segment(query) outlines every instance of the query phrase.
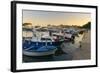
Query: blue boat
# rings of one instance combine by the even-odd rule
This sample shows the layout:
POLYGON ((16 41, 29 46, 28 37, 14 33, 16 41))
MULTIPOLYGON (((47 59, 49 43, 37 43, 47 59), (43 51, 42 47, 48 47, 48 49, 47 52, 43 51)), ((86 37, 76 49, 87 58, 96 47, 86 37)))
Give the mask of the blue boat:
POLYGON ((23 42, 23 54, 29 56, 43 56, 55 54, 56 51, 58 46, 63 42, 59 42, 52 40, 54 39, 50 39, 52 38, 48 36, 49 37, 45 36, 45 37, 37 38, 39 39, 25 40, 23 42))
POLYGON ((55 54, 55 53, 57 49, 61 44, 63 41, 62 40, 58 40, 60 39, 56 37, 58 36, 54 36, 50 35, 50 31, 38 31, 35 29, 32 30, 34 31, 29 31, 33 33, 33 37, 32 35, 31 39, 27 39, 27 36, 26 39, 24 37, 23 42, 23 54, 29 56, 43 56, 55 54))

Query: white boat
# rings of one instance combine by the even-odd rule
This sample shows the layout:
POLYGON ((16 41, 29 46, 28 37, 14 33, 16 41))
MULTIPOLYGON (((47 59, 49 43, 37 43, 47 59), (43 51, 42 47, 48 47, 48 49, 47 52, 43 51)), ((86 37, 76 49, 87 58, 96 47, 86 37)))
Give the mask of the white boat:
POLYGON ((55 53, 57 49, 57 47, 59 43, 54 41, 52 41, 54 40, 50 38, 52 37, 46 36, 42 36, 41 38, 37 38, 37 37, 29 41, 30 40, 25 40, 23 43, 23 54, 29 56, 42 56, 51 55, 55 53))
POLYGON ((40 52, 36 51, 29 51, 23 50, 23 54, 29 56, 45 56, 55 54, 55 52, 57 49, 56 47, 55 49, 47 51, 40 52))

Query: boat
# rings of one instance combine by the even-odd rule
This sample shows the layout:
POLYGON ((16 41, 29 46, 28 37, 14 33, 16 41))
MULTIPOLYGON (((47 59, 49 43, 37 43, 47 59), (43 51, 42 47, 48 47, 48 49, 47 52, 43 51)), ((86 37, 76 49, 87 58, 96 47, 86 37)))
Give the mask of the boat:
POLYGON ((74 40, 75 36, 73 34, 66 32, 64 35, 65 41, 69 41, 74 40))
MULTIPOLYGON (((23 54, 29 56, 43 56, 55 54, 56 51, 63 42, 63 37, 62 39, 63 36, 62 35, 58 35, 57 33, 54 35, 53 36, 54 31, 48 30, 46 30, 40 31, 40 28, 37 29, 35 28, 34 27, 32 31, 29 31, 33 33, 30 39, 28 39, 24 38, 23 41, 23 54)), ((29 34, 25 35, 26 36, 29 34)))
POLYGON ((23 43, 23 54, 29 56, 43 56, 55 54, 55 53, 57 49, 57 45, 58 47, 60 43, 55 41, 54 41, 52 37, 48 36, 45 35, 45 36, 40 37, 42 38, 38 37, 34 37, 33 39, 29 40, 24 40, 23 43))
POLYGON ((61 42, 65 41, 68 42, 74 39, 74 35, 72 33, 63 31, 58 33, 53 33, 53 35, 57 37, 60 42, 63 41, 61 42))
MULTIPOLYGON (((32 42, 29 42, 31 43, 27 45, 31 45, 26 47, 24 45, 23 53, 24 55, 31 56, 45 56, 54 54, 57 49, 55 46, 50 46, 46 45, 48 46, 44 45, 42 45, 38 44, 40 45, 36 44, 32 44, 32 42)), ((45 44, 46 44, 46 43, 45 42, 45 44)))
POLYGON ((52 35, 55 39, 55 41, 62 42, 64 42, 65 38, 64 40, 64 35, 59 33, 53 33, 52 35))
POLYGON ((64 30, 64 36, 66 40, 72 40, 73 41, 76 35, 77 37, 78 35, 78 30, 72 29, 66 29, 68 30, 64 30))

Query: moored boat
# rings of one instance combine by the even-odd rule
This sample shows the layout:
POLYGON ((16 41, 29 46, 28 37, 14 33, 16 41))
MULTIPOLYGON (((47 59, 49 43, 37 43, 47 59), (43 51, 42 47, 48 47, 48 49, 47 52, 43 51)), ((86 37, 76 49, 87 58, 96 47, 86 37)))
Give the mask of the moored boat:
POLYGON ((57 47, 60 43, 53 41, 53 39, 52 39, 48 36, 43 36, 43 37, 36 39, 37 37, 31 40, 25 40, 23 43, 23 54, 29 56, 43 56, 50 55, 55 53, 57 49, 57 47))

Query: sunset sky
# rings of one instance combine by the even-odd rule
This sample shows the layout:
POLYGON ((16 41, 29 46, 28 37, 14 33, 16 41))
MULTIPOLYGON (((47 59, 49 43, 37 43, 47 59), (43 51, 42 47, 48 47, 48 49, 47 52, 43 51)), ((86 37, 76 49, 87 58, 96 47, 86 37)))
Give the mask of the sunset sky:
POLYGON ((47 26, 48 24, 55 25, 61 25, 59 24, 68 25, 76 25, 81 26, 90 21, 91 21, 91 14, 89 13, 85 13, 79 12, 81 13, 71 12, 62 12, 48 11, 42 11, 28 10, 23 10, 23 23, 32 23, 33 26, 39 25, 40 26, 47 26))

